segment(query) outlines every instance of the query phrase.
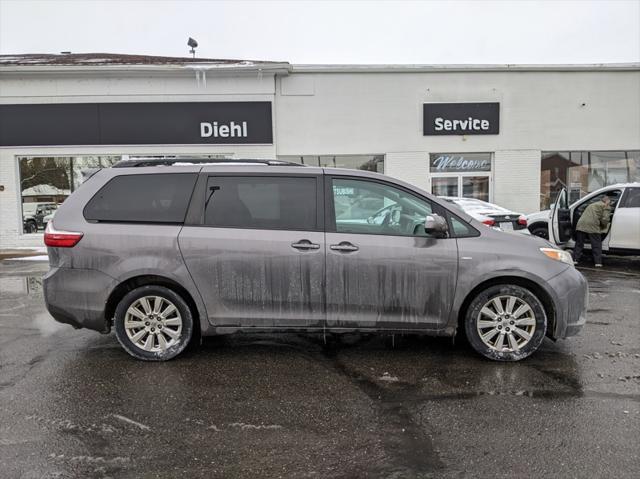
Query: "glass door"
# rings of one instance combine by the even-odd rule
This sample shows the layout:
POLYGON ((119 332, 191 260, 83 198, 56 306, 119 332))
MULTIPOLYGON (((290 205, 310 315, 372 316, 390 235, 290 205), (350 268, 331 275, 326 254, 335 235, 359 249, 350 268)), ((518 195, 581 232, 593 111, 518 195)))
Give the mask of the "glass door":
POLYGON ((474 174, 457 174, 453 175, 433 175, 431 178, 431 193, 437 196, 475 198, 483 201, 490 202, 490 175, 474 174))
POLYGON ((473 198, 488 202, 490 197, 489 193, 490 179, 489 175, 460 175, 460 181, 462 184, 462 196, 466 198, 473 198))
POLYGON ((457 176, 446 176, 442 177, 432 177, 432 186, 431 191, 433 195, 440 196, 448 196, 455 197, 459 196, 459 180, 457 176))

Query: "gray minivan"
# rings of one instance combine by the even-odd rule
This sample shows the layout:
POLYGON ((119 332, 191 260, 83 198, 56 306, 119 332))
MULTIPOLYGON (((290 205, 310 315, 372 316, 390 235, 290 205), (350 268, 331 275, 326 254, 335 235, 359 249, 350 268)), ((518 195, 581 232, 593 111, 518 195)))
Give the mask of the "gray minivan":
POLYGON ((94 174, 62 204, 44 234, 51 266, 43 281, 47 309, 57 321, 106 333, 113 327, 124 350, 142 360, 167 360, 179 354, 194 337, 246 331, 371 332, 452 336, 463 330, 473 348, 487 359, 517 361, 536 351, 545 336, 555 339, 576 335, 586 321, 587 284, 574 266, 570 255, 539 238, 494 230, 423 190, 390 177, 366 171, 301 166, 273 160, 174 161, 126 160, 94 174))

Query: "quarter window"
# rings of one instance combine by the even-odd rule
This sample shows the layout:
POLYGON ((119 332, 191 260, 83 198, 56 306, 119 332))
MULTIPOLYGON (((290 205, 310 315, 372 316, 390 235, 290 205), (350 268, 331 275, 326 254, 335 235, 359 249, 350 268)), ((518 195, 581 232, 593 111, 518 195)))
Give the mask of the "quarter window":
POLYGON ((198 174, 178 173, 169 174, 125 175, 115 177, 99 190, 84 209, 84 215, 87 220, 113 222, 166 223, 183 223, 189 202, 198 174))
POLYGON ((478 231, 452 214, 450 214, 451 223, 453 231, 453 235, 458 238, 472 237, 479 236, 478 231))
POLYGON ((316 179, 311 177, 241 177, 222 176, 208 178, 205 202, 205 225, 220 227, 309 231, 316 229, 316 179))
POLYGON ((346 179, 334 179, 332 185, 336 231, 340 233, 357 233, 408 236, 427 236, 424 230, 424 222, 427 214, 433 213, 431 203, 404 191, 385 184, 369 181, 346 179))

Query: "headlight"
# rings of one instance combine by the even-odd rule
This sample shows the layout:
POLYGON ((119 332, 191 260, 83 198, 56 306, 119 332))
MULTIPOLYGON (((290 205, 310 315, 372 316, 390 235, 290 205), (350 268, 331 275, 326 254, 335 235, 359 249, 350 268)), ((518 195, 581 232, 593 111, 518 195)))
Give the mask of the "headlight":
POLYGON ((566 263, 572 265, 574 264, 572 256, 569 252, 553 248, 540 248, 540 251, 548 257, 552 259, 566 263))

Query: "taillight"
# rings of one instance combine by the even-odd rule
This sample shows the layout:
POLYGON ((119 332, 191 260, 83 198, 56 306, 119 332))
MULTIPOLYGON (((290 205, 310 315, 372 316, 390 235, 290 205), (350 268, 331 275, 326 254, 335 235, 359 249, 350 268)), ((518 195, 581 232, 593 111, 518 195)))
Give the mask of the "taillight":
POLYGON ((73 247, 80 241, 83 236, 83 233, 77 232, 62 231, 56 230, 53 225, 53 219, 47 223, 44 235, 44 242, 46 246, 53 247, 73 247))
POLYGON ((483 224, 490 226, 495 226, 496 222, 495 220, 491 218, 487 218, 482 221, 483 224))
POLYGON ((518 224, 523 226, 527 226, 527 219, 524 215, 520 215, 518 219, 518 224))

